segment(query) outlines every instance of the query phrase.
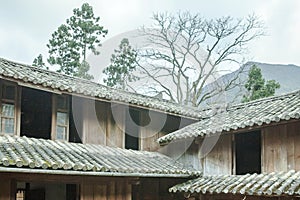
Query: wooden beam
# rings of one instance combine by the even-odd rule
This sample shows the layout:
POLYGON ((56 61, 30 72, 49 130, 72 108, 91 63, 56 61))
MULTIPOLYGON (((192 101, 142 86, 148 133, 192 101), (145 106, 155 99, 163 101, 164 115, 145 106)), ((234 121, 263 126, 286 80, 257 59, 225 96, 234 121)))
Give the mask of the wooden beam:
POLYGON ((126 180, 127 181, 134 182, 138 181, 136 177, 121 177, 101 176, 90 176, 70 175, 65 175, 45 174, 41 174, 21 173, 8 173, 4 172, 6 173, 0 173, 1 180, 12 179, 17 181, 26 182, 42 182, 40 181, 49 182, 58 182, 72 184, 79 184, 83 183, 84 184, 88 183, 97 184, 105 184, 108 182, 115 181, 117 182, 126 180))
POLYGON ((21 125, 21 102, 22 92, 22 88, 19 86, 16 87, 17 91, 17 95, 16 108, 16 135, 20 136, 21 134, 21 127, 20 129, 21 125))

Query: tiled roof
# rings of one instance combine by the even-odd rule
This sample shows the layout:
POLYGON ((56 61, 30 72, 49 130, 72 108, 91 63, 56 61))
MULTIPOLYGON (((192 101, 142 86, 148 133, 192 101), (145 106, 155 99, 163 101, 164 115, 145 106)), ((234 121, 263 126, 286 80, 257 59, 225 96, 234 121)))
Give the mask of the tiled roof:
POLYGON ((206 111, 208 116, 200 121, 192 124, 158 139, 158 143, 166 143, 175 140, 196 137, 200 136, 201 137, 227 131, 237 130, 243 128, 258 126, 265 124, 269 124, 272 122, 278 122, 283 120, 298 119, 300 118, 300 91, 296 91, 288 94, 267 98, 262 99, 225 108, 222 111, 222 108, 215 112, 213 109, 206 111))
POLYGON ((195 170, 185 168, 184 165, 162 154, 154 152, 139 151, 129 150, 113 147, 89 144, 82 144, 48 140, 14 136, 4 135, 0 135, 0 167, 11 168, 25 168, 33 170, 31 171, 42 169, 47 171, 62 170, 66 172, 70 171, 93 172, 97 172, 99 175, 111 172, 116 174, 121 173, 129 175, 132 174, 140 174, 140 176, 149 174, 156 175, 158 174, 162 176, 166 175, 171 176, 183 175, 186 177, 199 174, 199 172, 195 170))
POLYGON ((57 90, 65 92, 84 95, 90 97, 94 97, 111 101, 115 102, 128 103, 133 105, 145 107, 164 112, 195 118, 200 118, 201 116, 197 109, 192 107, 182 106, 176 103, 147 96, 128 92, 115 89, 90 81, 65 75, 50 71, 6 60, 7 59, 0 58, 0 77, 9 78, 20 82, 24 82, 31 85, 47 88, 51 90, 57 90))
POLYGON ((286 195, 300 195, 300 171, 291 171, 266 174, 257 174, 235 175, 213 176, 203 176, 203 177, 188 181, 182 184, 176 185, 169 189, 170 192, 184 192, 191 193, 214 194, 232 194, 255 195, 275 196, 286 195))

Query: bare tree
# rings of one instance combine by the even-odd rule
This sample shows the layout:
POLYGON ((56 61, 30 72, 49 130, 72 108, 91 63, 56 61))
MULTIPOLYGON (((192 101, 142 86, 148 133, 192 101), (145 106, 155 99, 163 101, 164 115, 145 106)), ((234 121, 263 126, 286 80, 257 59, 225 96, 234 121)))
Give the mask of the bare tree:
POLYGON ((178 103, 186 105, 198 106, 203 102, 208 100, 224 91, 232 89, 237 82, 238 74, 225 82, 221 82, 217 80, 221 71, 224 70, 224 66, 230 67, 234 64, 242 65, 247 48, 248 43, 258 37, 263 35, 264 28, 258 18, 252 15, 244 19, 235 19, 229 16, 216 19, 206 19, 197 14, 192 14, 188 12, 173 15, 166 13, 153 15, 154 25, 150 28, 143 27, 141 30, 142 35, 148 39, 146 45, 138 50, 137 68, 139 76, 139 80, 143 82, 144 90, 155 94, 162 93, 169 99, 178 103), (212 82, 212 88, 206 88, 207 85, 212 82))

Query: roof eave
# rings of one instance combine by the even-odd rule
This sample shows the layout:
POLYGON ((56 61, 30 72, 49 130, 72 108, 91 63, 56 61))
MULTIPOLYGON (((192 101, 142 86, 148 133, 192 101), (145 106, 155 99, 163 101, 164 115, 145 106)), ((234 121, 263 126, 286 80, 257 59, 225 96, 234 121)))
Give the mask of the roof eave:
POLYGON ((149 173, 130 173, 110 172, 103 172, 83 171, 79 171, 61 170, 57 170, 37 169, 17 168, 4 167, 0 167, 0 173, 20 173, 39 174, 56 175, 60 175, 81 176, 93 176, 114 177, 147 177, 152 178, 150 177, 157 178, 183 178, 196 177, 196 175, 191 173, 189 174, 169 174, 149 173))

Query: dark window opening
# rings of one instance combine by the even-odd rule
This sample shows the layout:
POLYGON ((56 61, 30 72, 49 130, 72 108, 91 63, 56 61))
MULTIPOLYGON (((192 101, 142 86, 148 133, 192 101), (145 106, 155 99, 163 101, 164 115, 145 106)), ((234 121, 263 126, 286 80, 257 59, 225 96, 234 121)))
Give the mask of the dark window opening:
POLYGON ((179 129, 181 120, 181 118, 176 116, 168 115, 167 116, 166 121, 162 130, 162 132, 169 133, 170 133, 179 129))
POLYGON ((75 200, 79 199, 79 189, 78 185, 74 184, 52 183, 46 183, 32 182, 28 183, 22 182, 17 182, 16 187, 17 185, 16 200, 44 200, 49 199, 70 200, 75 200))
POLYGON ((21 136, 25 136, 38 138, 51 139, 51 130, 52 108, 52 94, 48 92, 27 88, 22 87, 21 108, 21 136))
POLYGON ((173 132, 177 130, 193 123, 197 121, 190 119, 182 118, 178 116, 167 115, 166 121, 163 128, 162 127, 162 132, 167 134, 173 132))
POLYGON ((66 187, 66 200, 75 200, 79 199, 79 194, 78 185, 74 184, 67 184, 66 187))
POLYGON ((243 175, 249 173, 261 173, 261 135, 260 131, 256 131, 256 132, 243 133, 235 135, 235 141, 236 163, 236 174, 239 175, 243 175))
POLYGON ((138 150, 139 148, 139 135, 140 117, 140 112, 134 109, 130 108, 129 109, 129 113, 127 113, 125 127, 126 125, 125 136, 125 148, 128 149, 138 150))

